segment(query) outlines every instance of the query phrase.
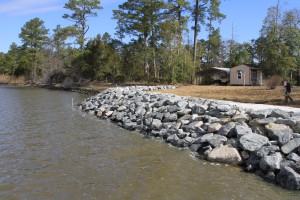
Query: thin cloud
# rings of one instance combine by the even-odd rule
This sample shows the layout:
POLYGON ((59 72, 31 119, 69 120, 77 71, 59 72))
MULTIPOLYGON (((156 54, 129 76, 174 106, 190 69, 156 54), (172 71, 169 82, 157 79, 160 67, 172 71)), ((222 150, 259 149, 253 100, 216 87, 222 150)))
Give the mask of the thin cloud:
POLYGON ((5 1, 7 2, 0 3, 0 14, 7 14, 11 16, 22 15, 33 14, 37 13, 46 12, 56 11, 62 9, 63 9, 63 5, 59 5, 59 0, 10 0, 5 1))

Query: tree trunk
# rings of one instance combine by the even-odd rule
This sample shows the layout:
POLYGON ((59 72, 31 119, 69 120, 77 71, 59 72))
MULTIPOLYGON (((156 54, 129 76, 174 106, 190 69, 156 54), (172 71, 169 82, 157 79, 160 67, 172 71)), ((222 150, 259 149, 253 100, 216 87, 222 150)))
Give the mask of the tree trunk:
POLYGON ((192 84, 194 84, 194 79, 195 75, 196 71, 196 58, 197 54, 196 56, 197 50, 197 41, 198 27, 198 23, 199 7, 199 0, 196 0, 195 11, 195 15, 194 28, 194 32, 193 49, 193 74, 194 78, 193 76, 191 79, 192 84))

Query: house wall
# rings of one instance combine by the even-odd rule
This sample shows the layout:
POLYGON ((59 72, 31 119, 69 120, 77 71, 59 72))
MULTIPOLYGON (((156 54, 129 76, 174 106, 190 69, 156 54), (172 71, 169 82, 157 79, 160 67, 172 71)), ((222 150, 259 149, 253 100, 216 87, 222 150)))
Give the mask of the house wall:
POLYGON ((248 66, 244 65, 241 65, 231 68, 230 73, 230 85, 252 85, 251 81, 250 83, 251 78, 250 68, 248 66), (243 72, 243 77, 242 75, 241 79, 238 79, 237 71, 242 70, 243 72))

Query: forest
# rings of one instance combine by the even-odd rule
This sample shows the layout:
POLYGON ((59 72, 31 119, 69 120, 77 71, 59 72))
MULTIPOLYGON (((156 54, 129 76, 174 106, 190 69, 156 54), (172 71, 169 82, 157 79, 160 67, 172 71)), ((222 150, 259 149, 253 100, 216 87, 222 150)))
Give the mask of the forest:
POLYGON ((57 26, 51 31, 45 27, 45 22, 38 18, 34 18, 24 24, 19 34, 22 44, 12 43, 7 53, 0 53, 0 74, 15 76, 24 76, 30 84, 49 84, 80 85, 90 81, 115 83, 138 82, 172 84, 212 84, 211 76, 201 73, 213 67, 231 67, 241 64, 249 64, 257 66, 263 70, 264 78, 275 76, 289 77, 294 84, 299 83, 300 53, 300 9, 281 11, 279 3, 269 8, 266 13, 258 38, 241 44, 232 39, 223 41, 219 26, 227 16, 219 11, 222 0, 128 0, 113 11, 113 18, 117 23, 115 37, 107 33, 89 39, 85 38, 89 28, 89 19, 97 16, 97 11, 103 9, 100 0, 69 0, 64 6, 67 14, 62 15, 62 20, 69 20, 74 25, 66 27, 57 26), (200 38, 201 33, 204 30, 208 32, 207 38, 200 38), (131 40, 124 42, 124 38, 130 36, 131 40), (201 82, 196 80, 200 76, 201 82), (193 24, 190 28, 188 24, 193 24))

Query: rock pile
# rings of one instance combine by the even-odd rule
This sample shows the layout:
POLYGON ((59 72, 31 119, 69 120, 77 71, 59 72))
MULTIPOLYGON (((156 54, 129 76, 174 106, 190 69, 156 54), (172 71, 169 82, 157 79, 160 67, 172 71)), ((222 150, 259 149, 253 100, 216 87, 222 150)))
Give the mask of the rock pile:
POLYGON ((158 137, 177 147, 185 147, 196 153, 200 158, 215 162, 219 162, 242 166, 247 171, 256 173, 268 180, 278 183, 283 187, 292 190, 300 190, 300 114, 276 109, 251 110, 247 109, 243 109, 233 105, 221 103, 217 101, 188 97, 182 97, 171 94, 164 94, 156 92, 146 92, 150 90, 167 89, 171 89, 175 86, 130 86, 132 87, 114 88, 110 88, 94 96, 87 99, 80 104, 80 108, 84 111, 95 115, 100 118, 109 119, 117 123, 124 128, 130 130, 139 130, 144 134, 148 136, 158 137))

